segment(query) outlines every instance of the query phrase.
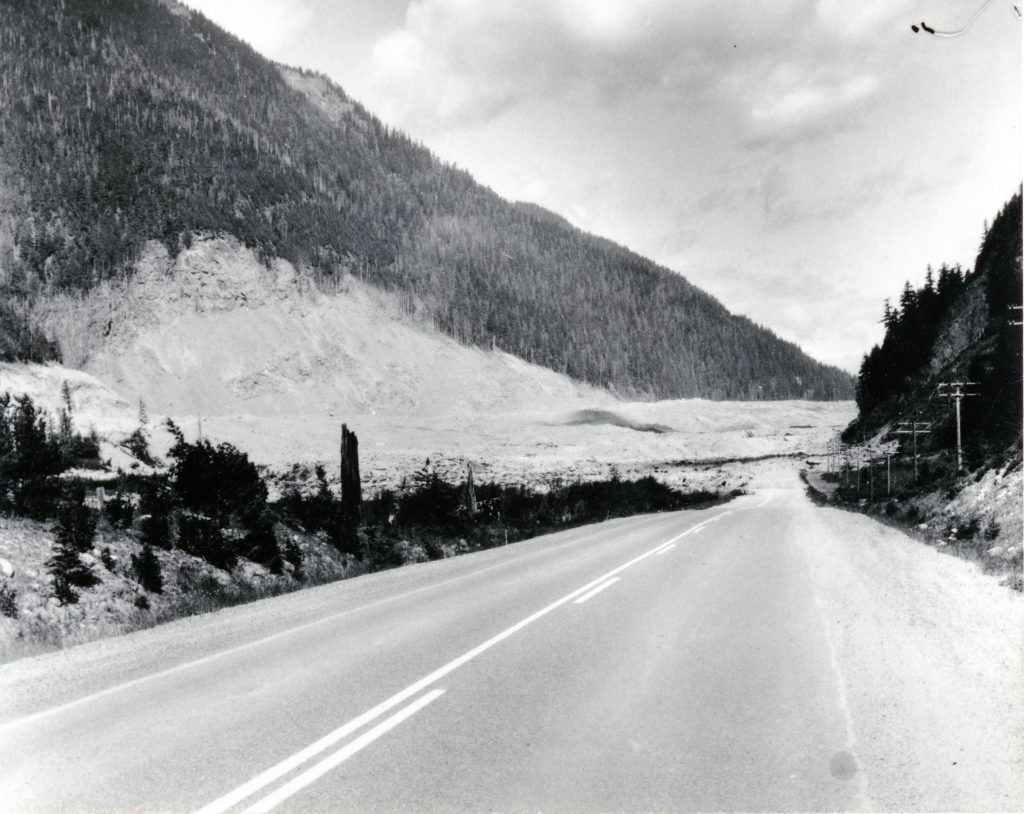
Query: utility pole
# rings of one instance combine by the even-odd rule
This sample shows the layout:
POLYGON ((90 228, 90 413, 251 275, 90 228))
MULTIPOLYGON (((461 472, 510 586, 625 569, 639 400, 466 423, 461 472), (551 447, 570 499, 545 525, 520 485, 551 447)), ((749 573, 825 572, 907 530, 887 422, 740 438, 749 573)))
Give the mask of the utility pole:
POLYGON ((938 385, 938 395, 951 399, 955 402, 956 420, 957 458, 957 472, 959 473, 962 469, 961 414, 961 401, 967 397, 977 396, 979 394, 972 392, 966 392, 969 387, 977 386, 977 382, 945 382, 938 385))
POLYGON ((869 450, 867 458, 869 473, 869 502, 873 504, 874 498, 874 480, 873 476, 874 470, 874 458, 872 457, 871 450, 869 450))
POLYGON ((931 422, 909 421, 897 422, 898 429, 894 433, 898 435, 912 435, 913 439, 913 449, 914 473, 915 481, 918 477, 918 450, 917 439, 919 434, 928 434, 931 430, 931 422))

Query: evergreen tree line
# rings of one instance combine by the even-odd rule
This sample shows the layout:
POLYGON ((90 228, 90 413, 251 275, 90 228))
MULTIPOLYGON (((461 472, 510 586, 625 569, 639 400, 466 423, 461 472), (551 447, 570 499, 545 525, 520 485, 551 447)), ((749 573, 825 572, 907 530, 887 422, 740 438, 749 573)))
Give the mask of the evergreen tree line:
POLYGON ((951 406, 935 394, 940 381, 967 381, 976 383, 968 389, 977 395, 963 400, 961 407, 966 451, 973 462, 1020 443, 1021 431, 1022 336, 1020 311, 1022 286, 1021 269, 1021 194, 1018 190, 985 231, 973 271, 966 273, 959 267, 942 266, 937 275, 929 267, 923 286, 916 288, 906 282, 896 307, 886 302, 883 315, 885 338, 864 357, 857 380, 858 418, 845 433, 847 441, 872 433, 887 422, 917 418, 933 420, 935 428, 923 442, 933 447, 949 447, 956 441, 951 406), (973 334, 970 344, 962 348, 966 331, 973 334))
POLYGON ((343 551, 372 571, 490 548, 562 529, 616 517, 707 506, 722 499, 721 495, 703 490, 685 493, 662 484, 650 476, 633 481, 614 476, 607 481, 553 483, 543 492, 520 485, 453 483, 443 480, 428 460, 422 468, 405 480, 397 490, 385 490, 363 503, 362 516, 355 534, 347 535, 341 503, 329 488, 322 467, 316 470, 318 485, 310 494, 290 489, 276 508, 307 531, 324 532, 343 551))
POLYGON ((127 274, 147 239, 161 240, 173 253, 189 246, 197 234, 231 233, 267 258, 282 257, 327 280, 352 273, 403 295, 412 310, 422 309, 441 329, 463 342, 501 349, 589 382, 636 394, 725 398, 848 398, 853 385, 845 373, 812 361, 795 346, 727 310, 677 275, 614 244, 583 233, 539 207, 511 204, 373 117, 321 76, 288 74, 198 14, 185 19, 154 0, 0 0, 0 166, 8 167, 11 214, 0 227, 11 234, 13 249, 0 256, 0 301, 19 304, 0 310, 0 359, 56 358, 57 350, 27 319, 33 299, 68 290, 87 290, 102 280, 127 274), (341 113, 327 115, 292 85, 318 81, 341 113))

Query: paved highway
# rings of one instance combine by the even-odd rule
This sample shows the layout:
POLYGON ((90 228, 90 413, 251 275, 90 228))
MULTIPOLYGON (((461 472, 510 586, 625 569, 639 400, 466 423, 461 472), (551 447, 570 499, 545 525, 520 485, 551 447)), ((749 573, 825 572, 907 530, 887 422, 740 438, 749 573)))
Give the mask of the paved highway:
POLYGON ((0 675, 0 811, 330 812, 804 810, 1019 810, 1024 806, 1021 710, 1020 597, 973 570, 859 516, 815 508, 795 489, 759 493, 713 509, 616 520, 481 553, 364 577, 3 666, 0 675))

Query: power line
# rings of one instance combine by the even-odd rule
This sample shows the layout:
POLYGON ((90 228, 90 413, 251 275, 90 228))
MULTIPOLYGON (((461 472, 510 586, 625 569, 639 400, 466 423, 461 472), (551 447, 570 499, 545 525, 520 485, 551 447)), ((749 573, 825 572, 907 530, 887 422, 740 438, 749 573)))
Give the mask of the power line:
MULTIPOLYGON (((923 21, 918 25, 912 24, 911 28, 914 33, 922 31, 935 36, 945 38, 950 38, 957 37, 963 34, 972 26, 975 21, 994 0, 986 0, 975 12, 963 27, 959 29, 950 31, 938 30, 928 25, 923 21)), ((1010 5, 1015 14, 1017 19, 1021 19, 1021 10, 1019 5, 1011 0, 1010 5)))
POLYGON ((897 422, 898 429, 894 433, 898 435, 913 435, 913 443, 914 477, 918 479, 918 450, 917 439, 919 434, 928 434, 931 430, 931 422, 914 421, 903 421, 897 422))

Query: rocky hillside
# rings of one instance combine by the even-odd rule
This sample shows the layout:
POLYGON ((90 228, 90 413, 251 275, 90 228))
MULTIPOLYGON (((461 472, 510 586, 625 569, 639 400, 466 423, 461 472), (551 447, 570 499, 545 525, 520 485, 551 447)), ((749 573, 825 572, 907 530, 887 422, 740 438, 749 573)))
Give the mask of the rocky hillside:
POLYGON ((885 304, 886 339, 866 355, 857 383, 858 416, 843 433, 843 439, 857 448, 845 454, 846 465, 829 485, 837 498, 907 523, 928 543, 977 561, 987 570, 1002 574, 1017 590, 1022 588, 1022 462, 1021 195, 1018 191, 985 230, 975 267, 967 272, 944 265, 937 274, 929 268, 924 285, 918 289, 907 283, 896 306, 885 304), (958 471, 956 405, 948 394, 956 390, 966 394, 960 402, 962 466, 958 471), (916 440, 917 460, 914 455, 913 422, 921 431, 916 440))
POLYGON ((932 431, 920 440, 922 452, 948 450, 956 445, 955 413, 951 401, 938 393, 943 383, 970 382, 963 390, 974 394, 961 402, 965 463, 970 470, 1020 457, 1022 401, 1021 373, 1022 365, 1021 299, 1022 213, 1020 192, 1002 208, 986 230, 974 268, 968 271, 943 266, 937 274, 929 268, 924 285, 916 289, 907 282, 896 306, 885 304, 885 340, 866 355, 859 374, 857 389, 858 417, 845 432, 843 440, 854 441, 891 433, 899 421, 916 420, 932 424, 932 431))
MULTIPOLYGON (((351 277, 394 293, 406 315, 431 324, 463 344, 497 349, 589 383, 643 396, 774 399, 849 397, 852 382, 844 372, 815 363, 793 345, 727 310, 679 276, 617 245, 580 231, 537 207, 510 204, 375 118, 326 79, 274 65, 196 13, 174 3, 154 0, 0 0, 0 335, 0 358, 38 361, 63 355, 77 365, 97 338, 54 329, 52 320, 62 298, 73 299, 160 265, 173 273, 198 238, 231 238, 257 255, 273 271, 286 261, 302 281, 335 291, 351 277)), ((110 339, 116 326, 100 322, 100 339, 110 339)))

